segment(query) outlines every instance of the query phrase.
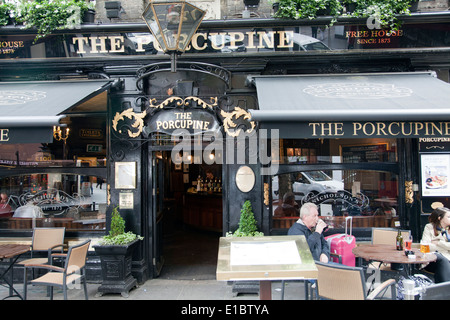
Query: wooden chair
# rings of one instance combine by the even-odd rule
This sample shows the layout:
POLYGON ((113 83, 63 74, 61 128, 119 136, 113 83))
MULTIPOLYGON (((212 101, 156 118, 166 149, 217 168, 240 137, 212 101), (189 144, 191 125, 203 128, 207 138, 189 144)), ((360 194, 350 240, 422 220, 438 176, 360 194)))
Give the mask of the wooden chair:
MULTIPOLYGON (((372 228, 372 244, 378 244, 395 245, 398 232, 398 230, 394 228, 372 228)), ((405 240, 409 239, 410 235, 410 231, 408 230, 401 230, 401 234, 402 234, 404 240, 405 240)))
MULTIPOLYGON (((398 233, 398 229, 392 228, 372 228, 372 244, 376 244, 389 245, 396 246, 396 238, 398 233)), ((385 271, 395 271, 391 264, 381 264, 371 263, 371 267, 379 269, 385 271)), ((400 230, 404 240, 409 239, 410 235, 410 230, 400 230)))
MULTIPOLYGON (((91 239, 69 248, 64 268, 45 264, 28 265, 24 268, 43 269, 51 270, 49 272, 38 278, 31 281, 31 284, 36 285, 50 286, 50 299, 53 300, 53 286, 61 287, 63 290, 64 300, 67 300, 67 288, 72 284, 79 281, 83 283, 85 298, 88 301, 88 297, 85 274, 85 267, 87 255, 91 239)), ((27 297, 27 284, 26 273, 25 271, 24 294, 24 301, 27 297)))
POLYGON ((363 268, 357 267, 352 267, 330 263, 326 264, 327 263, 315 262, 318 269, 318 293, 321 298, 336 300, 373 300, 382 297, 389 288, 391 289, 391 299, 396 299, 396 288, 394 279, 387 280, 380 285, 368 295, 365 280, 363 268))

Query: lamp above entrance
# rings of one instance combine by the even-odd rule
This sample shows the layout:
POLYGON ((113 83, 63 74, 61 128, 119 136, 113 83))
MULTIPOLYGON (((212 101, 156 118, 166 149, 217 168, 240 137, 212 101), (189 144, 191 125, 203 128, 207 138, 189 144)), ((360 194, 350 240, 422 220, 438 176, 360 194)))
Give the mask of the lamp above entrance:
POLYGON ((204 11, 185 1, 170 1, 158 0, 156 1, 151 1, 142 16, 156 40, 164 52, 171 55, 171 71, 176 73, 176 60, 177 54, 183 53, 186 49, 199 26, 205 15, 204 11))

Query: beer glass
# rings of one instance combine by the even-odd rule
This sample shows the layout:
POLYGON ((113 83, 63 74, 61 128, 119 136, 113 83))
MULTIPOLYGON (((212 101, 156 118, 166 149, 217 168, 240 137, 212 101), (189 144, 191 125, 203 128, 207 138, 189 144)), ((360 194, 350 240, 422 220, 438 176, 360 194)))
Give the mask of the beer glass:
POLYGON ((425 242, 421 242, 420 245, 420 252, 424 253, 428 253, 430 252, 430 248, 429 243, 425 242))
POLYGON ((410 251, 412 248, 412 241, 413 240, 409 239, 404 241, 405 249, 406 250, 410 251))

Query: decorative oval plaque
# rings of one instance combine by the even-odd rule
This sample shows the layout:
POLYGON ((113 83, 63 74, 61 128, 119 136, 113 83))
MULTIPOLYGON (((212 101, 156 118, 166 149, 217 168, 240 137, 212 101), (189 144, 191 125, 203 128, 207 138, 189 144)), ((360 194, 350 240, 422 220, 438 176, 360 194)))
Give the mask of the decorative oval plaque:
POLYGON ((236 184, 238 188, 241 192, 249 192, 254 187, 255 183, 255 176, 254 172, 250 167, 246 166, 241 166, 236 173, 236 184))

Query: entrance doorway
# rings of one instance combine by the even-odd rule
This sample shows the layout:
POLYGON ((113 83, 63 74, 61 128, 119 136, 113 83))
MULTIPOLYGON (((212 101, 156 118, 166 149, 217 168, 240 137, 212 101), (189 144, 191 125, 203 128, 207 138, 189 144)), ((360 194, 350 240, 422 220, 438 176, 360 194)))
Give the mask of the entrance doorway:
POLYGON ((153 196, 154 238, 155 245, 154 249, 157 272, 160 278, 176 280, 215 280, 217 257, 219 239, 222 234, 222 194, 221 189, 222 179, 222 165, 214 165, 188 163, 176 164, 171 160, 171 151, 152 151, 153 164, 152 177, 153 196))

